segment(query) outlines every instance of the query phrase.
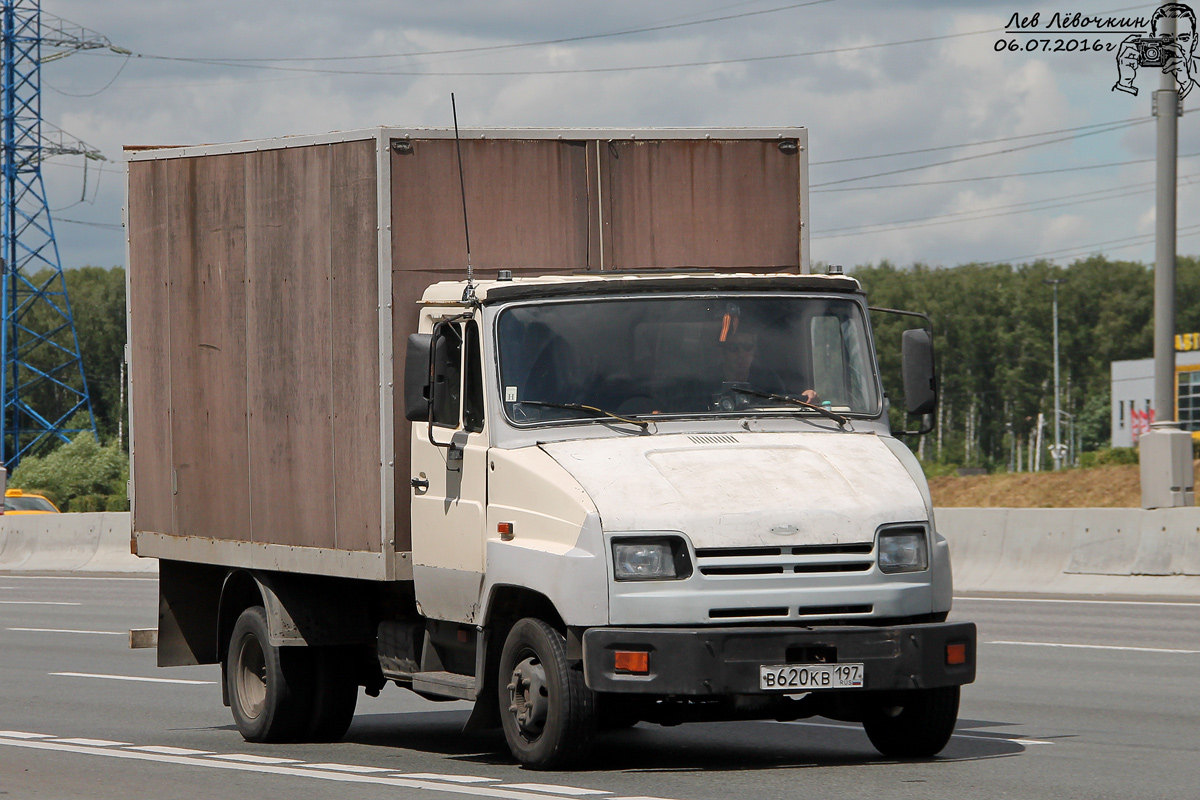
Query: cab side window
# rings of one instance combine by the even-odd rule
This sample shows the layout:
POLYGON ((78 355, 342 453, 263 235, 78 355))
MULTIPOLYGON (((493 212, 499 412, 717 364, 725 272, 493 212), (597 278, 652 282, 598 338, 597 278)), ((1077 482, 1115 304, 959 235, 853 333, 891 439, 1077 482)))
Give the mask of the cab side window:
POLYGON ((433 357, 434 363, 432 393, 433 422, 440 426, 457 428, 459 423, 461 383, 462 332, 460 326, 453 324, 442 324, 437 327, 433 344, 433 357))
POLYGON ((482 356, 478 324, 474 321, 470 321, 465 329, 463 403, 463 428, 470 432, 481 432, 483 428, 485 401, 482 365, 482 356))

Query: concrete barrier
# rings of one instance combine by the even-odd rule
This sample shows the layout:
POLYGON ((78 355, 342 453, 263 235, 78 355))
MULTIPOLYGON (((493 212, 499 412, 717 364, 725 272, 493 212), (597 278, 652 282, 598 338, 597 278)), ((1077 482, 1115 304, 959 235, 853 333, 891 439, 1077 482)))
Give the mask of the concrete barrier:
MULTIPOLYGON (((941 508, 935 511, 938 531, 949 540, 957 592, 996 592, 1151 595, 1200 597, 1200 508, 1154 510, 1128 509, 1063 509, 941 508)), ((0 515, 0 571, 155 572, 157 560, 136 558, 129 553, 130 514, 108 512, 78 514, 0 515)))
POLYGON ((941 508, 935 511, 937 529, 950 543, 956 591, 1025 592, 1178 596, 1200 596, 1200 508, 1148 510, 1136 509, 1063 509, 941 508))
POLYGON ((130 516, 128 512, 8 515, 0 516, 0 572, 11 571, 154 573, 158 568, 157 560, 139 558, 130 554, 130 516))

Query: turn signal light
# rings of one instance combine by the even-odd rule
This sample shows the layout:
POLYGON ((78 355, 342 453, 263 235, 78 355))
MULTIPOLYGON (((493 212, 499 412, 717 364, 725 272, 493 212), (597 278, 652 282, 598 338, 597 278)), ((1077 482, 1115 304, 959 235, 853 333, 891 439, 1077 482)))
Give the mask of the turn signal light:
POLYGON ((947 644, 945 660, 947 665, 960 665, 965 664, 967 659, 966 652, 966 644, 958 643, 960 644, 947 644))
POLYGON ((625 673, 649 675, 649 668, 648 663, 649 653, 642 651, 615 651, 615 671, 625 673))
POLYGON ((502 540, 507 541, 514 538, 514 527, 512 522, 500 522, 497 526, 497 530, 502 540))

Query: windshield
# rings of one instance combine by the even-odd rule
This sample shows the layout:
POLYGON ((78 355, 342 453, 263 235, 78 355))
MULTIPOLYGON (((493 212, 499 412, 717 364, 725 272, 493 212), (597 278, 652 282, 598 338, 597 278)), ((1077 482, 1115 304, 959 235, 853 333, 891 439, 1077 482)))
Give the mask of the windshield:
POLYGON ((5 507, 6 511, 39 511, 54 512, 55 508, 46 499, 36 496, 24 495, 26 496, 8 497, 5 498, 5 507))
POLYGON ((808 402, 838 413, 877 415, 880 411, 879 394, 860 305, 849 299, 789 296, 726 295, 719 298, 658 297, 649 299, 610 299, 518 305, 501 311, 497 324, 500 382, 506 416, 518 424, 580 419, 615 414, 627 417, 745 413, 817 414, 794 401, 808 402))

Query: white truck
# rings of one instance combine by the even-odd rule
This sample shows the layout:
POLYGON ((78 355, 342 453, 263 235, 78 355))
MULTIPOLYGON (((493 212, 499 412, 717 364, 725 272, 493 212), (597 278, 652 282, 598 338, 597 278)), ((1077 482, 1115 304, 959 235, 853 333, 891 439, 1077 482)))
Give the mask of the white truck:
MULTIPOLYGON (((350 726, 360 686, 375 695, 389 681, 429 697, 475 700, 469 730, 500 726, 515 759, 534 769, 567 768, 585 758, 597 730, 635 724, 822 716, 860 723, 886 756, 930 756, 943 749, 956 723, 960 687, 975 679, 975 625, 946 622, 952 599, 948 545, 937 533, 926 481, 914 455, 891 431, 865 294, 852 277, 810 274, 807 262, 807 138, 804 129, 744 131, 469 131, 464 134, 462 202, 470 208, 475 257, 488 280, 461 280, 462 212, 450 131, 385 129, 208 147, 130 150, 129 250, 134 552, 160 559, 159 664, 221 663, 225 699, 243 736, 252 741, 337 740, 350 726)), ((905 411, 926 420, 936 404, 931 333, 923 324, 903 334, 905 411)))

